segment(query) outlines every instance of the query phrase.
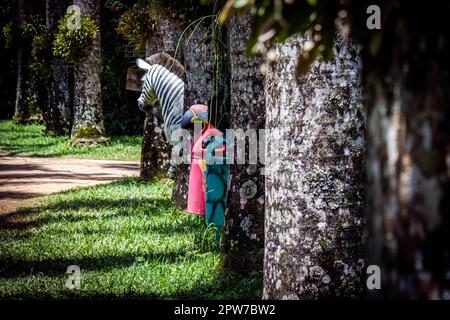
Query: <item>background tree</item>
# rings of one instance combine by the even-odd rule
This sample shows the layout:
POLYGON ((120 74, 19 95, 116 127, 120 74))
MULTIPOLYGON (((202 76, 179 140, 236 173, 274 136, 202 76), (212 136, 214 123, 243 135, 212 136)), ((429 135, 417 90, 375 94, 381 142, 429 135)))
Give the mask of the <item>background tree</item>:
MULTIPOLYGON (((214 29, 213 17, 206 18, 201 20, 201 13, 196 13, 187 23, 192 25, 186 32, 182 40, 183 46, 183 58, 186 71, 185 110, 195 104, 203 104, 207 105, 214 89, 214 84, 223 83, 224 79, 217 68, 218 66, 217 54, 215 47, 215 41, 218 41, 214 29)), ((177 206, 184 209, 187 207, 187 201, 189 174, 189 164, 181 164, 178 168, 174 183, 174 187, 172 199, 177 206)), ((196 11, 200 10, 197 3, 196 11)))
MULTIPOLYGON (((16 121, 24 121, 27 115, 27 103, 26 94, 29 84, 29 76, 28 67, 30 59, 30 46, 23 43, 17 47, 17 78, 15 108, 15 112, 13 118, 16 121)), ((15 21, 18 33, 21 33, 21 26, 25 25, 30 14, 29 12, 33 4, 23 0, 17 0, 16 7, 16 17, 15 21)), ((20 34, 17 35, 21 38, 20 34)))
POLYGON ((5 34, 5 31, 11 30, 12 23, 11 19, 15 19, 16 10, 15 1, 11 0, 3 1, 3 5, 0 8, 0 29, 3 33, 0 33, 0 55, 3 59, 0 59, 0 93, 3 103, 0 109, 0 117, 3 119, 9 119, 14 115, 15 111, 17 76, 17 66, 16 62, 17 56, 17 49, 11 42, 11 38, 7 36, 7 31, 5 34))
POLYGON ((17 48, 17 80, 16 93, 15 114, 12 119, 20 122, 40 119, 42 116, 42 111, 45 107, 46 103, 45 70, 45 60, 40 54, 40 42, 35 39, 42 39, 41 36, 45 31, 45 1, 35 1, 31 3, 24 3, 19 0, 16 4, 17 15, 14 22, 11 22, 3 32, 11 45, 17 48))
POLYGON ((380 30, 372 37, 366 36, 364 44, 367 49, 364 60, 368 115, 368 192, 369 208, 367 237, 369 245, 368 263, 381 266, 381 290, 369 291, 369 296, 379 298, 434 299, 448 299, 450 295, 450 249, 450 198, 449 152, 450 148, 449 107, 450 67, 447 58, 450 54, 450 31, 447 25, 447 16, 450 11, 450 5, 446 2, 433 1, 425 6, 402 1, 382 1, 381 9, 384 16, 380 30), (420 12, 421 24, 417 23, 417 12, 420 12), (377 39, 384 39, 380 44, 377 39))
MULTIPOLYGON (((100 76, 101 70, 101 50, 100 43, 101 39, 100 32, 97 32, 92 44, 87 51, 84 57, 76 62, 74 69, 74 81, 75 87, 73 123, 71 137, 75 143, 94 140, 102 140, 105 134, 102 105, 100 76)), ((80 7, 82 15, 88 16, 94 20, 97 26, 100 26, 100 0, 75 0, 74 4, 80 7)))
MULTIPOLYGON (((214 15, 210 14, 218 9, 210 6, 200 6, 199 1, 182 0, 169 3, 165 1, 153 1, 149 3, 139 2, 122 15, 117 29, 139 52, 139 48, 145 47, 145 56, 158 52, 164 51, 173 56, 183 64, 186 70, 185 109, 196 103, 206 104, 211 96, 215 80, 217 85, 224 82, 224 77, 216 66, 222 58, 214 51, 218 41, 217 36, 217 25, 213 23, 214 15)), ((165 174, 171 150, 162 135, 162 127, 163 123, 160 108, 156 106, 147 110, 144 128, 144 136, 141 163, 141 178, 148 180, 159 174, 165 174)), ((187 203, 189 164, 180 164, 175 175, 172 200, 180 208, 186 208, 187 203)))
MULTIPOLYGON (((245 149, 245 164, 236 164, 237 158, 234 159, 235 163, 230 166, 230 187, 228 193, 229 203, 226 211, 224 233, 222 244, 222 265, 225 270, 240 274, 247 274, 253 272, 262 271, 264 248, 264 173, 260 163, 249 165, 249 151, 245 149)), ((244 16, 233 16, 227 25, 228 33, 228 46, 231 76, 230 83, 230 95, 231 103, 230 112, 231 128, 236 130, 240 129, 244 132, 250 129, 256 133, 265 126, 265 103, 264 78, 260 71, 261 58, 248 58, 245 54, 245 50, 252 26, 252 20, 250 15, 244 16)), ((258 153, 264 155, 264 144, 259 144, 258 153)), ((233 144, 228 144, 228 153, 230 153, 233 144)), ((264 135, 260 137, 264 142, 264 135)))
MULTIPOLYGON (((155 106, 151 106, 145 114, 144 131, 141 158, 140 177, 145 180, 149 180, 158 175, 165 175, 169 167, 169 162, 172 148, 164 136, 163 129, 164 124, 161 109, 159 102, 155 106)), ((165 52, 174 57, 176 45, 180 32, 176 24, 172 20, 161 21, 154 24, 153 30, 146 42, 145 49, 145 56, 147 57, 159 52, 165 52)))
MULTIPOLYGON (((71 114, 69 82, 69 65, 60 57, 52 55, 49 62, 49 69, 47 86, 48 96, 48 104, 44 113, 44 117, 46 125, 46 132, 53 134, 58 135, 70 132, 71 126, 71 114)), ((46 0, 46 25, 50 33, 54 33, 57 28, 59 20, 63 17, 66 12, 69 2, 64 0, 60 1, 56 0, 46 0)))

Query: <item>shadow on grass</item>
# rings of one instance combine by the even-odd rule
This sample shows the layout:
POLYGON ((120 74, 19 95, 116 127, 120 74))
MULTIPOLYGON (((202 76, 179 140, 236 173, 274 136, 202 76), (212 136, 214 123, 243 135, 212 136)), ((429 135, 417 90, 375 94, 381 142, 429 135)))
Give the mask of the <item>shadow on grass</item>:
POLYGON ((61 258, 53 259, 35 260, 8 258, 0 258, 0 264, 3 268, 0 271, 0 277, 5 279, 36 274, 47 276, 60 276, 65 274, 68 266, 73 265, 77 265, 86 271, 106 271, 118 268, 128 267, 141 261, 156 262, 160 264, 168 264, 176 262, 181 258, 185 260, 194 258, 188 255, 186 251, 174 251, 170 252, 141 254, 124 253, 115 255, 105 255, 96 257, 86 256, 88 257, 61 258))
POLYGON ((263 279, 261 272, 254 273, 246 277, 241 277, 234 274, 225 274, 213 270, 214 274, 213 279, 207 282, 198 282, 192 287, 173 293, 160 294, 149 290, 145 292, 140 292, 127 288, 119 293, 107 293, 97 292, 78 290, 70 290, 62 287, 54 292, 49 292, 41 291, 37 293, 27 292, 23 292, 13 295, 6 295, 2 298, 14 299, 37 300, 69 299, 80 300, 178 300, 242 300, 260 300, 262 295, 263 279))
MULTIPOLYGON (((134 214, 134 209, 145 207, 144 214, 150 216, 153 214, 160 214, 156 211, 167 209, 166 210, 172 209, 172 204, 170 200, 166 199, 148 200, 126 199, 116 199, 114 200, 97 198, 85 199, 78 198, 78 199, 60 202, 58 201, 47 205, 43 205, 30 208, 24 208, 0 216, 0 235, 2 230, 17 230, 26 231, 27 229, 40 227, 46 224, 62 222, 75 222, 84 221, 87 219, 109 219, 121 216, 130 216, 134 214), (93 211, 104 209, 112 209, 116 212, 106 215, 97 217, 85 216, 81 214, 73 215, 58 215, 40 214, 45 211, 75 211, 82 209, 89 209, 93 211), (123 209, 126 205, 127 209, 123 209)), ((189 226, 187 220, 186 223, 179 226, 181 228, 189 226)), ((169 231, 163 228, 159 231, 169 231)), ((175 232, 173 228, 169 232, 175 232)))
MULTIPOLYGON (((32 208, 25 208, 0 217, 0 279, 6 286, 11 285, 11 289, 0 290, 0 299, 100 299, 117 300, 121 299, 134 300, 161 299, 259 299, 261 295, 262 281, 262 274, 255 274, 245 278, 223 273, 218 270, 205 270, 209 275, 208 280, 199 279, 188 287, 179 289, 175 293, 133 290, 124 282, 123 288, 112 290, 103 287, 97 291, 69 290, 64 288, 67 266, 78 265, 84 270, 101 274, 108 272, 113 277, 116 269, 132 268, 146 262, 157 265, 161 264, 196 263, 203 253, 218 254, 218 248, 202 247, 201 238, 205 231, 203 222, 193 219, 178 219, 178 214, 172 215, 170 210, 175 210, 169 198, 155 199, 147 198, 135 199, 111 197, 113 199, 73 197, 57 198, 32 208), (14 256, 14 251, 7 254, 1 251, 1 247, 8 242, 25 241, 24 245, 33 243, 33 237, 42 232, 46 232, 45 226, 55 223, 75 223, 89 219, 113 220, 119 217, 128 217, 140 219, 149 219, 154 215, 163 218, 165 214, 172 216, 167 221, 163 219, 147 226, 127 227, 135 235, 153 233, 173 237, 185 234, 194 235, 193 246, 184 247, 166 248, 162 242, 162 247, 141 253, 125 249, 99 254, 78 252, 71 256, 59 257, 37 254, 14 256), (105 214, 83 216, 87 208, 98 211, 107 209, 105 214), (49 288, 56 286, 55 291, 42 290, 40 281, 49 281, 49 288), (43 276, 37 283, 22 280, 34 275, 43 276), (19 290, 15 281, 23 282, 26 287, 19 290), (176 224, 170 220, 175 218, 176 224)), ((81 230, 81 236, 92 235, 99 240, 116 232, 109 223, 93 230, 81 230)), ((135 180, 130 179, 124 183, 141 183, 135 180)), ((181 276, 189 280, 189 274, 181 276)), ((124 181, 111 183, 120 185, 124 181)), ((128 237, 119 233, 118 237, 128 237)))

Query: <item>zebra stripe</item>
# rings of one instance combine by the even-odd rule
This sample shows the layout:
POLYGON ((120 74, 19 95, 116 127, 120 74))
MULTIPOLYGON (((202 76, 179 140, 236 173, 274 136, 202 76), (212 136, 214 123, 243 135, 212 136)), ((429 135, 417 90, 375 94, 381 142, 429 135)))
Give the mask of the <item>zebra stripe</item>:
POLYGON ((170 142, 172 144, 174 144, 170 136, 172 131, 180 127, 183 111, 184 82, 176 75, 161 65, 153 64, 142 78, 143 88, 141 95, 138 99, 147 104, 151 104, 155 103, 154 98, 156 98, 160 103, 162 109, 162 113, 164 121, 164 130, 166 137, 170 142))

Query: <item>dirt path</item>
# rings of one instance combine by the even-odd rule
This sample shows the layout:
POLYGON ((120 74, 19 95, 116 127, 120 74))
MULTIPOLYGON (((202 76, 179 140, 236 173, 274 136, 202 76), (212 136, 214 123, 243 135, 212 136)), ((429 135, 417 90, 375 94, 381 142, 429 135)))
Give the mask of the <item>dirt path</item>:
POLYGON ((0 153, 0 214, 8 212, 37 198, 52 193, 62 191, 81 186, 93 185, 110 182, 121 178, 125 176, 137 176, 139 173, 139 163, 130 161, 91 160, 79 159, 26 157, 14 156, 0 153))

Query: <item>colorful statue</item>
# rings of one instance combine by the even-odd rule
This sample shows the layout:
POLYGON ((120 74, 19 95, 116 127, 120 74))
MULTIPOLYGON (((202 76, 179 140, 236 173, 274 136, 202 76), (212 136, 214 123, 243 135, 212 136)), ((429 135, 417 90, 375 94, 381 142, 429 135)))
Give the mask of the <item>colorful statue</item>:
POLYGON ((208 107, 204 105, 193 105, 184 115, 182 121, 182 127, 186 128, 193 125, 198 128, 194 133, 193 145, 191 148, 191 170, 189 182, 188 207, 188 212, 196 214, 206 214, 206 225, 216 227, 216 240, 219 240, 224 221, 224 216, 227 199, 227 192, 229 172, 229 165, 227 164, 224 134, 213 126, 207 123, 208 107))

